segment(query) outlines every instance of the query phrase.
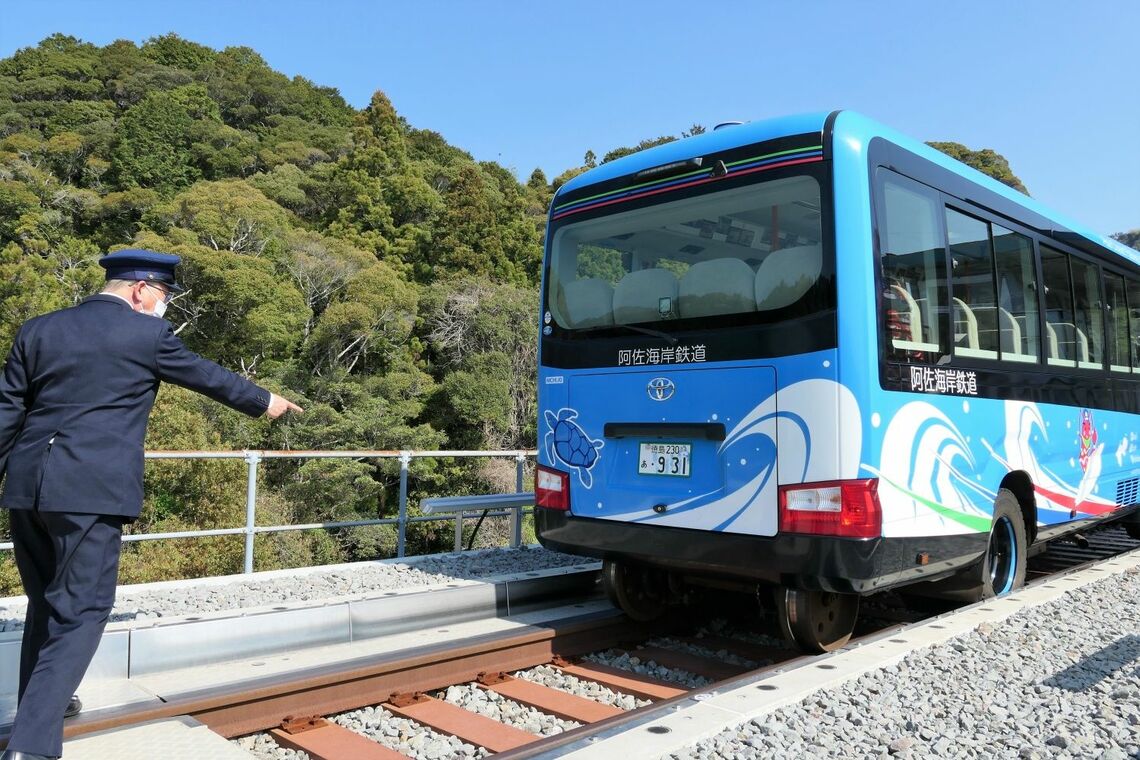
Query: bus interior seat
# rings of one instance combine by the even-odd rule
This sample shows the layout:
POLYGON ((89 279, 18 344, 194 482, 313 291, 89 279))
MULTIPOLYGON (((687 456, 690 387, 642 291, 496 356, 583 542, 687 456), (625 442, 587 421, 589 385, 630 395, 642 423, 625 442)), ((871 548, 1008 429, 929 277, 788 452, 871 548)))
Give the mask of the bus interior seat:
POLYGON ((693 264, 681 279, 679 286, 679 298, 680 314, 685 318, 756 311, 753 283, 754 276, 751 268, 744 261, 734 258, 719 258, 693 264))
POLYGON ((819 279, 822 268, 822 250, 819 244, 780 249, 769 253, 756 272, 754 290, 757 311, 766 311, 786 307, 798 301, 819 279))
POLYGON ((890 285, 892 292, 906 305, 906 323, 910 332, 909 341, 917 343, 922 341, 922 323, 921 310, 917 302, 913 297, 903 286, 896 284, 890 285))
POLYGON ((587 278, 566 283, 562 290, 563 300, 562 313, 569 322, 568 327, 578 328, 606 326, 614 324, 613 305, 614 288, 606 281, 596 278, 587 278))
POLYGON ((973 311, 962 299, 954 297, 955 342, 967 348, 974 349, 979 349, 978 324, 976 316, 973 311), (964 345, 958 342, 964 338, 964 345))
POLYGON ((1049 358, 1065 361, 1071 361, 1075 360, 1088 363, 1089 359, 1087 338, 1083 332, 1072 323, 1046 321, 1045 325, 1049 350, 1049 358))
POLYGON ((1005 353, 1019 354, 1023 352, 1021 329, 1019 324, 1012 314, 1002 307, 998 307, 999 342, 1001 351, 1005 353))
POLYGON ((678 299, 678 282, 673 272, 660 268, 652 268, 627 273, 618 283, 613 292, 613 319, 616 324, 626 324, 661 320, 662 299, 668 298, 670 310, 676 314, 678 299))

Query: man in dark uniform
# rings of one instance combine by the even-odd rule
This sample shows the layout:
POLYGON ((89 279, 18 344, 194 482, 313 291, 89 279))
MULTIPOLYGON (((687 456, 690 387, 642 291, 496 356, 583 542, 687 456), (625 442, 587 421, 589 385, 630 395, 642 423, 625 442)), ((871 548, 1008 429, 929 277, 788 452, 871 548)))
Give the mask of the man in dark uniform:
POLYGON ((272 419, 300 407, 189 351, 161 317, 172 294, 181 289, 174 279, 178 256, 129 249, 100 258, 108 279, 103 291, 72 307, 31 319, 19 328, 0 379, 0 472, 7 472, 0 506, 9 510, 15 557, 28 600, 21 655, 18 709, 8 746, 0 760, 36 760, 61 756, 64 715, 97 647, 114 602, 122 525, 137 518, 143 502, 144 439, 148 417, 162 380, 186 387, 252 416, 266 415, 272 419))

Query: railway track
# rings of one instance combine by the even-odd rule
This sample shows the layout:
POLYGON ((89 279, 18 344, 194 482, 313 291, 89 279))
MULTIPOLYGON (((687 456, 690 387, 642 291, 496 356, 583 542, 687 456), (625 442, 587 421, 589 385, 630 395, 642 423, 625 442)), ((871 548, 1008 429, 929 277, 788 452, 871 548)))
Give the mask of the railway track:
MULTIPOLYGON (((699 620, 652 626, 633 623, 615 610, 566 617, 506 635, 494 635, 376 655, 179 697, 163 704, 84 717, 67 727, 69 736, 187 714, 228 739, 265 731, 278 746, 305 752, 312 760, 365 760, 408 756, 349 727, 353 721, 329 717, 369 707, 377 714, 410 721, 437 736, 454 737, 475 756, 487 753, 513 759, 546 753, 594 734, 610 733, 693 697, 693 691, 716 691, 764 678, 765 672, 790 667, 796 659, 810 659, 762 634, 757 636, 713 632, 699 620), (491 701, 514 704, 560 720, 558 735, 546 736, 462 708, 456 695, 481 694, 491 701), (624 704, 596 700, 544 684, 569 680, 599 692, 627 696, 624 704), (644 671, 648 662, 656 666, 657 675, 628 669, 631 664, 644 671), (674 679, 673 674, 687 675, 685 684, 674 679)), ((1029 560, 1028 579, 1035 584, 1140 546, 1119 527, 1108 527, 1075 541, 1056 542, 1029 560)), ((888 593, 868 598, 854 644, 953 609, 949 604, 928 603, 918 607, 901 595, 888 593)))

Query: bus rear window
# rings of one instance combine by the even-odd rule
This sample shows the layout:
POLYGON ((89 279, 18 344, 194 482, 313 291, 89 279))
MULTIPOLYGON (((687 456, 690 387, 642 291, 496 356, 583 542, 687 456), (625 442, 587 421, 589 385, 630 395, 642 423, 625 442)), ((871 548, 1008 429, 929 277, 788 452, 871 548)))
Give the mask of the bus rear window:
POLYGON ((562 328, 574 330, 622 325, 686 321, 690 327, 727 317, 768 322, 819 310, 819 288, 823 266, 820 184, 811 176, 794 176, 567 225, 555 234, 551 246, 547 301, 554 321, 562 328))

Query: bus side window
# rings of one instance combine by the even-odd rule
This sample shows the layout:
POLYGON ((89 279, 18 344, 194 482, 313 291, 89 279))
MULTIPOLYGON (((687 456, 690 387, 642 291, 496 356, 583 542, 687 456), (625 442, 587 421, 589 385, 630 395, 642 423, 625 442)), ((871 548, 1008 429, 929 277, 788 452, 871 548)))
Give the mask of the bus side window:
POLYGON ((1079 367, 1095 369, 1102 368, 1104 363, 1104 301, 1101 290, 1101 281, 1099 268, 1095 265, 1075 257, 1071 257, 1075 301, 1074 324, 1077 332, 1085 337, 1085 349, 1081 350, 1078 360, 1079 367))
POLYGON ((989 234, 989 225, 985 222, 947 207, 945 214, 951 257, 951 282, 953 309, 953 341, 955 355, 988 358, 998 358, 1000 320, 996 307, 994 288, 994 263, 989 234))
POLYGON ((883 311, 882 320, 888 356, 896 360, 925 362, 935 360, 942 349, 940 315, 945 315, 948 301, 945 270, 945 254, 938 196, 928 188, 881 167, 876 173, 881 194, 880 244, 883 290, 880 296, 883 311))
POLYGON ((1075 366, 1078 361, 1087 359, 1087 338, 1074 322, 1073 297, 1068 255, 1042 245, 1041 254, 1043 280, 1045 287, 1044 299, 1047 358, 1048 364, 1062 366, 1075 366))
POLYGON ((1110 334, 1107 344, 1109 369, 1115 372, 1130 372, 1129 317, 1124 280, 1122 276, 1105 272, 1106 295, 1108 312, 1108 327, 1110 334))
POLYGON ((1127 283, 1127 297, 1129 320, 1129 337, 1132 373, 1140 373, 1140 281, 1131 279, 1127 283))
POLYGON ((1040 358, 1039 307, 1033 246, 1029 238, 992 223, 991 228, 997 273, 997 306, 1000 360, 1035 364, 1040 358))

